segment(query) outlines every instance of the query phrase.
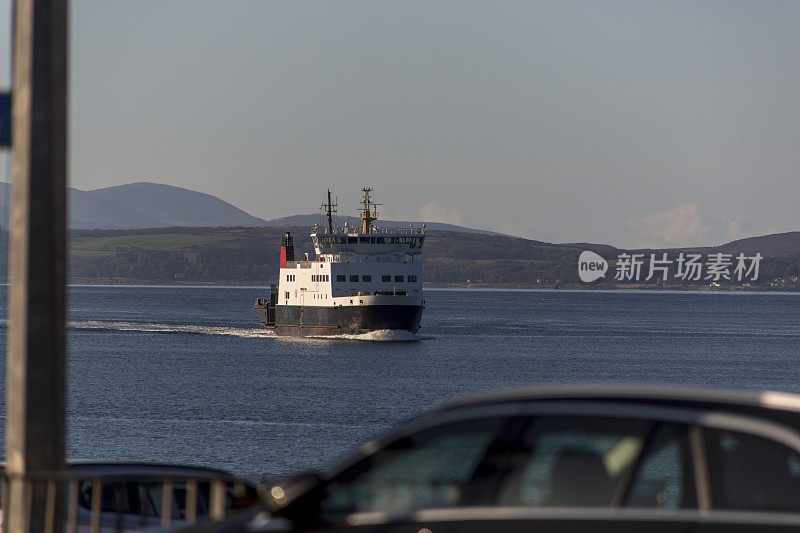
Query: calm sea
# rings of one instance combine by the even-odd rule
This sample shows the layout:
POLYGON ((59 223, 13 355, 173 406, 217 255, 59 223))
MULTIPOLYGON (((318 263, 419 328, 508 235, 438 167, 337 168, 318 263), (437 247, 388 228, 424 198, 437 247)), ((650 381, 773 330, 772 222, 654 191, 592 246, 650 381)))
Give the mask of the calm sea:
MULTIPOLYGON (((70 458, 181 462, 216 466, 250 477, 275 476, 324 466, 365 440, 443 400, 477 391, 540 383, 589 382, 680 383, 742 388, 768 388, 800 392, 800 294, 661 293, 427 290, 423 329, 411 340, 388 342, 372 339, 280 339, 260 328, 251 303, 266 290, 254 288, 76 286, 69 289, 68 408, 70 458)), ((5 286, 0 294, 3 323, 0 336, 5 345, 5 286)))

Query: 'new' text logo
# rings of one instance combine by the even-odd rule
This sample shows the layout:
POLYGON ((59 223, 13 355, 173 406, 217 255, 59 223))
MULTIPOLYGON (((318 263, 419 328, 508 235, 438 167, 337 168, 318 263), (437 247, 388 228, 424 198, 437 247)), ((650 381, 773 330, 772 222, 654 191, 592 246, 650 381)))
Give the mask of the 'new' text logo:
POLYGON ((584 251, 579 255, 578 266, 579 278, 584 282, 591 282, 604 277, 605 274, 608 269, 608 263, 603 257, 591 251, 584 251))

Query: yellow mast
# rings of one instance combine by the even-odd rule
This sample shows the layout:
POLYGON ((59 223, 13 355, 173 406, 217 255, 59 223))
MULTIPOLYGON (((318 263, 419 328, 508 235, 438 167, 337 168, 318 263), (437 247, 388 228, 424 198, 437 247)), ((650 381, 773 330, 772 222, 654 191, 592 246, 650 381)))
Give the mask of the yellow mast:
POLYGON ((365 187, 361 189, 363 194, 362 203, 363 207, 360 209, 362 222, 362 234, 369 234, 371 227, 371 223, 378 218, 377 206, 382 204, 372 203, 370 195, 373 189, 365 187))

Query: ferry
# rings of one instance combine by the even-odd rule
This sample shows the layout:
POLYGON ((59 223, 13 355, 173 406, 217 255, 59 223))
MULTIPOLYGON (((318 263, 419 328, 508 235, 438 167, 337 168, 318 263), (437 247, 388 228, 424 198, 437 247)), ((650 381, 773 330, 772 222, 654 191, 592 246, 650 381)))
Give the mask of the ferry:
POLYGON ((366 333, 383 330, 418 331, 424 306, 421 255, 425 237, 425 228, 411 226, 406 229, 390 229, 373 225, 378 216, 377 204, 372 201, 372 188, 362 188, 361 227, 334 228, 333 217, 337 206, 331 200, 331 191, 327 191, 327 202, 321 206, 327 218, 327 228, 316 226, 310 236, 315 252, 315 259, 295 260, 294 238, 289 231, 282 239, 279 281, 270 287, 270 297, 257 299, 254 306, 262 324, 281 336, 323 336, 366 333))

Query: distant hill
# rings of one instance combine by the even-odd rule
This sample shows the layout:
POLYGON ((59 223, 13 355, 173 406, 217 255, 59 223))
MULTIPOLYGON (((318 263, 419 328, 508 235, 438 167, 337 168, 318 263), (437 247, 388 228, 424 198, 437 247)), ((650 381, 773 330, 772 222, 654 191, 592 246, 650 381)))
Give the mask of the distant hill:
POLYGON ((607 258, 626 252, 644 253, 648 254, 652 252, 673 252, 677 254, 681 251, 689 251, 704 254, 714 253, 733 254, 743 253, 749 256, 759 252, 764 257, 774 258, 790 256, 800 254, 800 231, 765 235, 735 240, 721 245, 710 247, 688 247, 665 249, 645 249, 627 250, 603 244, 581 243, 566 243, 561 246, 565 246, 591 250, 607 258))
MULTIPOLYGON (((87 191, 98 203, 104 201, 123 206, 129 212, 141 214, 142 220, 134 227, 195 226, 263 226, 266 222, 212 195, 174 186, 144 182, 135 183, 87 191)), ((104 226, 94 225, 99 228, 104 226)))
MULTIPOLYGON (((87 191, 68 187, 69 218, 68 225, 69 229, 109 229, 118 230, 172 227, 310 227, 323 221, 320 214, 295 215, 269 220, 258 218, 214 196, 184 188, 148 182, 139 182, 87 191)), ((389 221, 379 220, 374 224, 379 227, 407 227, 411 225, 420 226, 425 223, 427 229, 433 230, 502 236, 502 234, 486 230, 469 228, 450 224, 420 221, 389 221)), ((8 228, 9 214, 10 184, 0 182, 0 223, 8 228)), ((334 222, 341 227, 346 223, 354 227, 360 227, 362 220, 353 216, 336 216, 334 222)))
MULTIPOLYGON (((304 228, 301 234, 315 224, 325 222, 319 214, 296 215, 270 220, 258 218, 214 196, 188 189, 155 183, 141 182, 87 191, 68 188, 69 216, 68 228, 79 230, 87 229, 108 230, 142 230, 150 228, 183 227, 304 228)), ((430 232, 443 232, 460 234, 459 238, 453 237, 440 256, 444 261, 450 252, 466 260, 469 253, 471 261, 486 258, 517 258, 530 253, 526 258, 532 260, 544 251, 557 247, 563 250, 592 250, 611 260, 626 250, 603 244, 581 243, 554 244, 514 237, 491 231, 426 221, 426 229, 430 232), (490 240, 486 236, 497 237, 490 240)), ((758 252, 765 258, 778 258, 800 255, 800 230, 741 239, 714 247, 675 248, 670 250, 641 249, 634 252, 647 254, 654 252, 689 250, 704 254, 717 252, 735 254, 741 252, 752 255, 758 252)), ((7 229, 9 218, 10 184, 0 181, 0 223, 7 229)), ((418 226, 423 222, 378 220, 375 225, 386 227, 407 227, 411 224, 418 226)), ((334 223, 340 227, 346 223, 354 227, 360 226, 361 220, 352 216, 335 216, 334 223)), ((437 257, 436 246, 428 257, 437 257)))
MULTIPOLYGON (((282 233, 289 230, 295 235, 296 257, 313 256, 312 243, 305 228, 268 226, 243 228, 174 227, 138 230, 74 230, 69 233, 69 272, 73 282, 102 283, 175 283, 265 284, 275 281, 278 275, 279 248, 282 233)), ((615 262, 618 254, 626 252, 643 253, 648 260, 650 253, 660 253, 666 250, 626 250, 591 244, 553 244, 521 238, 451 231, 427 230, 423 259, 424 281, 429 284, 468 284, 472 286, 506 286, 587 288, 577 278, 577 260, 583 249, 595 250, 609 261, 610 273, 605 280, 592 284, 594 288, 619 288, 614 278, 615 262)), ((715 248, 668 250, 669 257, 674 259, 680 251, 708 254, 716 251, 735 254, 741 252, 751 255, 758 251, 764 256, 757 281, 752 284, 752 289, 800 290, 800 248, 792 248, 789 233, 762 237, 764 246, 758 246, 758 240, 743 240, 747 247, 735 248, 735 242, 715 248), (778 257, 772 255, 779 249, 788 250, 788 254, 778 257), (775 285, 772 280, 785 280, 775 285)), ((672 279, 672 286, 677 288, 708 287, 707 279, 683 282, 672 279)), ((4 258, 0 255, 0 274, 4 258)))
MULTIPOLYGON (((418 221, 404 221, 379 220, 372 224, 378 227, 396 228, 394 227, 405 228, 411 225, 418 227, 424 223, 428 230, 502 236, 503 234, 487 230, 470 228, 445 223, 418 221)), ((322 215, 318 214, 307 214, 303 215, 294 215, 265 221, 264 225, 268 227, 310 227, 316 224, 327 224, 322 215)), ((334 224, 338 227, 342 227, 346 223, 353 227, 361 227, 361 219, 353 216, 340 216, 338 215, 333 217, 334 224)))
MULTIPOLYGON (((264 220, 250 215, 244 211, 214 196, 188 189, 155 183, 140 182, 88 191, 68 187, 68 227, 72 229, 139 229, 174 226, 191 227, 225 227, 240 226, 253 227, 266 225, 264 220)), ((4 227, 8 227, 9 214, 10 184, 0 182, 0 219, 4 227)))
POLYGON ((800 231, 795 231, 741 239, 719 246, 711 248, 714 252, 728 253, 744 253, 750 255, 758 252, 765 257, 780 257, 792 255, 800 253, 800 231))

